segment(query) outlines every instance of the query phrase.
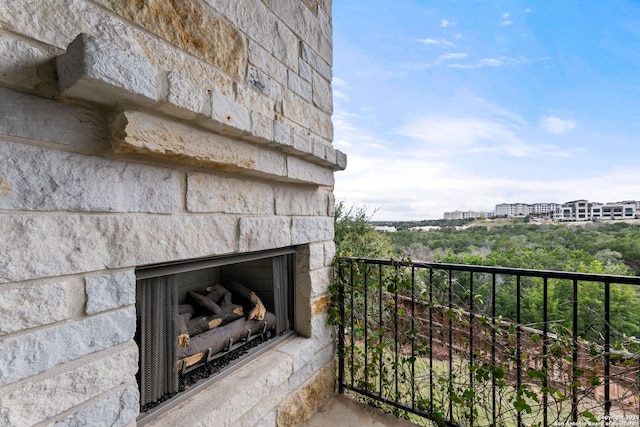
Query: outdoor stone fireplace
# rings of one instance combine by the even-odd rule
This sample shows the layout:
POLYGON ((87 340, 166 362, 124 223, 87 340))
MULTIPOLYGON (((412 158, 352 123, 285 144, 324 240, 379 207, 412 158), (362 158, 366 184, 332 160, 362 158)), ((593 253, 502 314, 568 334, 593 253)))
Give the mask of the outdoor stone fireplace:
POLYGON ((346 156, 332 147, 331 44, 331 0, 132 2, 105 0, 1 1, 0 6, 0 49, 8 54, 0 58, 0 270, 0 425, 24 426, 33 425, 296 425, 309 416, 334 390, 334 335, 326 321, 333 260, 333 173, 346 167, 346 156), (181 376, 233 356, 233 360, 208 379, 149 392, 161 376, 181 376), (218 352, 212 347, 208 333, 237 321, 256 323, 256 329, 225 338, 218 352), (162 297, 164 326, 144 338, 154 313, 146 310, 162 297), (160 400, 160 406, 141 412, 141 407, 160 400), (150 293, 160 282, 165 291, 150 293))

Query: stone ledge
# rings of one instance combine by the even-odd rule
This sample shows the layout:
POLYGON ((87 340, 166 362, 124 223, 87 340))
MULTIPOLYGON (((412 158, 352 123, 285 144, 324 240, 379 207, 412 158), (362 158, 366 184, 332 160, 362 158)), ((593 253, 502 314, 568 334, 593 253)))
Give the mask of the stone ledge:
MULTIPOLYGON (((262 129, 264 124, 252 125, 252 115, 245 105, 218 93, 211 93, 207 102, 205 91, 195 91, 195 99, 185 98, 185 94, 170 93, 171 88, 184 88, 187 83, 174 80, 171 74, 158 69, 147 60, 128 51, 121 50, 114 45, 86 34, 80 34, 68 47, 67 52, 57 58, 60 94, 65 98, 77 99, 112 106, 128 103, 162 112, 178 119, 191 121, 194 125, 204 127, 213 131, 250 141, 271 144, 274 148, 305 157, 312 162, 332 170, 344 170, 344 164, 333 160, 334 155, 317 157, 314 152, 299 152, 291 145, 282 145, 276 136, 282 133, 273 117, 274 132, 261 131, 259 136, 252 134, 253 130, 262 129)), ((313 111, 308 120, 314 125, 312 130, 326 139, 332 131, 327 130, 317 112, 313 111)), ((189 158, 190 154, 179 151, 175 153, 189 158)), ((336 150, 336 158, 345 156, 336 150)), ((299 121, 304 121, 300 115, 299 121)), ((259 118, 262 123, 265 118, 259 118)))
MULTIPOLYGON (((288 379, 292 373, 293 363, 291 359, 276 351, 269 351, 218 381, 212 383, 197 394, 166 413, 146 424, 146 426, 209 425, 219 425, 215 420, 224 420, 224 425, 236 425, 237 421, 250 412, 257 412, 265 399, 275 405, 286 398, 288 390, 288 379)), ((273 408, 261 408, 265 411, 263 417, 273 408)))

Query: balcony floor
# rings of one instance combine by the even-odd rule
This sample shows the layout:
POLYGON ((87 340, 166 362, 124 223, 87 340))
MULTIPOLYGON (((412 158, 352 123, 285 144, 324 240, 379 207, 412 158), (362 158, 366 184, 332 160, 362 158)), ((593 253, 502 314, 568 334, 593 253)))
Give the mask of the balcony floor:
POLYGON ((324 427, 329 426, 352 427, 414 427, 417 425, 404 420, 399 419, 376 408, 366 405, 360 403, 343 395, 337 394, 326 402, 302 427, 324 427))

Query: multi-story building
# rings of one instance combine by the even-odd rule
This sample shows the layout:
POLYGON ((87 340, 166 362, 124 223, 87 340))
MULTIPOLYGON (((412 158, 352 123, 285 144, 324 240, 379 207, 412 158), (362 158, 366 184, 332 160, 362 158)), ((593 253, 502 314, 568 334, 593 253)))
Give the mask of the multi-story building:
POLYGON ((610 220, 631 219, 635 219, 637 215, 640 215, 640 211, 638 208, 638 202, 634 201, 623 201, 623 202, 600 204, 593 204, 591 208, 591 219, 596 220, 610 220))
POLYGON ((529 215, 546 216, 558 221, 580 221, 603 220, 616 220, 640 218, 640 201, 633 200, 610 203, 591 202, 585 199, 580 199, 561 204, 555 203, 536 203, 532 204, 518 203, 505 203, 497 204, 494 212, 455 211, 444 213, 444 220, 478 218, 509 217, 525 217, 529 215))
POLYGON ((451 212, 444 212, 444 219, 447 220, 470 219, 481 218, 489 218, 493 217, 493 212, 471 211, 455 211, 451 212))

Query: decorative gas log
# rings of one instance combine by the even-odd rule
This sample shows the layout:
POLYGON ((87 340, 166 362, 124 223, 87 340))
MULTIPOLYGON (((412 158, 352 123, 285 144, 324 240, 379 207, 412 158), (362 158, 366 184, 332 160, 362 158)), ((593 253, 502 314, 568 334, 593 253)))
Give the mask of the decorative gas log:
POLYGON ((214 328, 227 324, 244 316, 244 308, 240 305, 229 304, 221 307, 220 313, 206 316, 200 316, 187 322, 188 333, 193 336, 214 328))
POLYGON ((206 288, 207 293, 206 297, 220 306, 224 306, 228 305, 232 303, 232 294, 226 288, 219 284, 215 284, 206 288))
POLYGON ((211 313, 216 314, 220 313, 221 309, 220 306, 205 296, 198 293, 191 291, 187 291, 187 298, 192 301, 199 306, 211 313))
POLYGON ((189 367, 199 362, 206 357, 207 354, 215 354, 226 349, 230 343, 234 344, 245 338, 249 334, 254 334, 264 329, 268 330, 276 328, 276 318, 274 314, 270 312, 266 312, 262 321, 250 320, 244 317, 236 320, 224 326, 218 327, 191 337, 189 346, 178 348, 177 356, 180 361, 180 365, 187 364, 183 367, 189 367))
POLYGON ((189 304, 179 304, 178 309, 178 313, 181 314, 191 314, 193 315, 196 311, 195 307, 193 305, 189 304))
POLYGON ((187 324, 191 317, 191 313, 185 313, 179 315, 178 324, 178 347, 187 347, 190 343, 190 335, 187 324))
POLYGON ((234 298, 238 298, 238 302, 247 307, 248 311, 247 319, 252 320, 262 320, 266 314, 266 309, 257 294, 236 281, 234 281, 224 286, 232 293, 234 298))

